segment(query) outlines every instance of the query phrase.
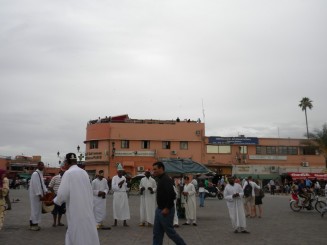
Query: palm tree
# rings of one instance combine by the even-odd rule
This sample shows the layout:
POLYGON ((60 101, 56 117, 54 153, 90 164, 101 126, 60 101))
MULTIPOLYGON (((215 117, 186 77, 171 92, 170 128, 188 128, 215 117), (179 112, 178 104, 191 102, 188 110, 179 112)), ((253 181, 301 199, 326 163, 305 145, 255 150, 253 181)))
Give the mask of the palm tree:
POLYGON ((312 109, 313 105, 312 106, 312 102, 309 98, 305 97, 300 101, 299 107, 301 107, 303 112, 304 110, 305 112, 306 125, 307 131, 307 138, 309 139, 308 121, 307 118, 307 108, 312 109))

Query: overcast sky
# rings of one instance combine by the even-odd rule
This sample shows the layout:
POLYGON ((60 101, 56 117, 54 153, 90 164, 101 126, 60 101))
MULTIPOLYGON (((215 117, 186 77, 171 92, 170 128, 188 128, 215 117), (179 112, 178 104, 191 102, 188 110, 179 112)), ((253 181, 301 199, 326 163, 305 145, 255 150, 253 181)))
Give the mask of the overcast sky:
POLYGON ((284 1, 249 0, 245 1, 193 0, 118 0, 114 1, 106 0, 0 0, 0 110, 1 114, 0 131, 0 155, 8 156, 25 155, 41 155, 44 162, 54 165, 58 162, 56 154, 58 150, 63 154, 75 150, 78 144, 83 150, 87 123, 90 119, 126 114, 135 119, 200 119, 206 123, 206 136, 237 136, 241 134, 250 137, 282 137, 303 138, 306 131, 304 112, 297 106, 303 97, 309 97, 313 102, 313 109, 308 111, 309 131, 319 128, 326 122, 327 88, 327 71, 327 1, 290 0, 284 1))

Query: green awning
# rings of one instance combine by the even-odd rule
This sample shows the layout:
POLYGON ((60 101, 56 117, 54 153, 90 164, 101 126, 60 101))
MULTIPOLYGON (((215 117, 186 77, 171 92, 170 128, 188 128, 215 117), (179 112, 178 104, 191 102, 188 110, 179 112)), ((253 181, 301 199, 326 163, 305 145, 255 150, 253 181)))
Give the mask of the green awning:
POLYGON ((212 171, 200 163, 194 161, 190 159, 163 159, 165 160, 161 160, 165 166, 165 171, 166 173, 183 174, 194 174, 207 173, 212 172, 212 171))
POLYGON ((19 173, 18 176, 22 178, 27 179, 31 177, 31 174, 25 173, 19 173))

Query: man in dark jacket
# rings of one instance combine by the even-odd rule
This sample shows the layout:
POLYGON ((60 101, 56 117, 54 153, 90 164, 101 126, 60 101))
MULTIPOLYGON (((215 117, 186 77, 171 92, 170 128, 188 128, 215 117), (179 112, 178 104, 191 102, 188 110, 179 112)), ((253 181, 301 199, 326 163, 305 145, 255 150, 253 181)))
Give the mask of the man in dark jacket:
POLYGON ((157 162, 153 164, 153 172, 155 177, 158 177, 157 192, 157 198, 156 196, 158 206, 155 212, 155 218, 153 230, 153 245, 162 245, 164 236, 164 232, 172 240, 178 245, 187 245, 184 241, 177 233, 174 229, 173 224, 174 215, 175 211, 174 202, 176 195, 173 185, 173 181, 165 172, 165 165, 161 162, 157 162))

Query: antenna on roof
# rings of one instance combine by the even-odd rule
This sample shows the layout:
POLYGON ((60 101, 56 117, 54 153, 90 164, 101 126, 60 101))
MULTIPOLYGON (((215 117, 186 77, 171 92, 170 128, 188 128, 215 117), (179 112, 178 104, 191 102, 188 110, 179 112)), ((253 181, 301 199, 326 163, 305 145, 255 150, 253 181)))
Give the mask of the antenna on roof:
POLYGON ((203 120, 204 124, 205 122, 205 113, 203 100, 202 98, 202 106, 203 120))

